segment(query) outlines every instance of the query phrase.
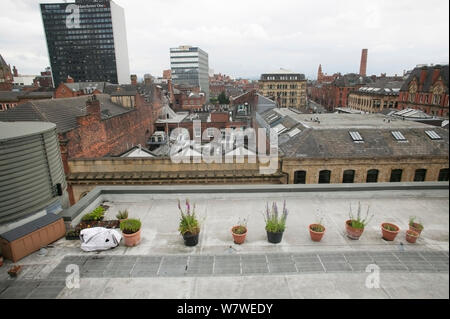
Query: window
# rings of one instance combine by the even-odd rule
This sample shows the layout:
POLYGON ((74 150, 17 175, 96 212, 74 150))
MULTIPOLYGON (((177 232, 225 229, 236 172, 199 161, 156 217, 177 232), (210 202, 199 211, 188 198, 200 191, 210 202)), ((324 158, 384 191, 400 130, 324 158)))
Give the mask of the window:
POLYGON ((400 169, 395 169, 391 171, 390 183, 391 182, 401 182, 402 174, 402 170, 400 169))
POLYGON ((319 184, 329 184, 330 182, 331 171, 327 170, 322 170, 324 171, 320 171, 319 176, 319 184))
POLYGON ((355 170, 345 170, 343 174, 343 183, 354 183, 355 170))
POLYGON ((358 143, 362 143, 364 141, 362 137, 359 132, 354 132, 350 131, 349 133, 354 142, 358 143))
POLYGON ((398 141, 405 141, 403 142, 407 141, 403 134, 401 132, 397 131, 393 131, 391 132, 394 138, 398 141))
POLYGON ((441 136, 440 136, 434 131, 425 131, 425 132, 430 138, 430 139, 434 140, 438 140, 442 139, 441 136))
POLYGON ((449 181, 449 169, 447 168, 443 169, 441 169, 439 173, 438 181, 449 181))
POLYGON ((378 177, 379 171, 375 169, 374 169, 367 171, 367 177, 366 182, 369 183, 376 183, 378 181, 378 177))
POLYGON ((199 127, 195 127, 194 130, 194 136, 198 138, 201 137, 201 128, 199 127))
POLYGON ((427 170, 425 169, 418 169, 415 171, 414 182, 421 182, 425 181, 426 175, 427 170))
POLYGON ((294 174, 294 184, 306 184, 306 171, 296 171, 294 174))
POLYGON ((214 137, 214 128, 211 127, 207 129, 207 133, 208 137, 214 137))

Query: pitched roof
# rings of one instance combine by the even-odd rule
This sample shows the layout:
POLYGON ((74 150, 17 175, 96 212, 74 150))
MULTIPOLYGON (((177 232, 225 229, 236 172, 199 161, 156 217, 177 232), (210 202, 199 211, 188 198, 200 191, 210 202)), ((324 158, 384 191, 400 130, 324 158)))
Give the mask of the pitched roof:
POLYGON ((354 73, 350 73, 342 76, 338 76, 333 82, 334 85, 340 87, 350 87, 358 85, 364 85, 373 82, 371 78, 366 76, 366 77, 354 73))
MULTIPOLYGON (((77 127, 77 117, 86 115, 86 102, 91 96, 82 96, 80 97, 62 99, 40 100, 27 102, 7 111, 0 112, 0 121, 38 121, 51 122, 57 124, 57 132, 61 133, 69 131, 77 127)), ((112 102, 107 94, 98 94, 96 98, 100 101, 101 106, 102 120, 111 117, 132 111, 112 102)))
POLYGON ((448 156, 449 144, 448 134, 445 130, 435 127, 428 128, 413 128, 400 130, 408 142, 398 142, 392 135, 393 129, 361 129, 357 130, 363 138, 364 143, 355 143, 352 139, 349 133, 350 129, 328 129, 324 130, 306 129, 301 133, 283 143, 280 143, 280 148, 284 156, 291 158, 358 158, 363 157, 372 158, 376 157, 419 156, 448 156), (443 139, 439 141, 432 141, 424 131, 432 130, 438 133, 443 139))
POLYGON ((434 69, 439 69, 440 75, 443 81, 446 88, 446 94, 450 93, 449 92, 449 65, 422 66, 414 68, 409 75, 401 87, 401 91, 408 91, 409 85, 414 78, 419 83, 421 76, 421 71, 424 70, 426 71, 426 76, 424 80, 422 88, 422 92, 428 92, 435 82, 433 82, 433 77, 434 69))

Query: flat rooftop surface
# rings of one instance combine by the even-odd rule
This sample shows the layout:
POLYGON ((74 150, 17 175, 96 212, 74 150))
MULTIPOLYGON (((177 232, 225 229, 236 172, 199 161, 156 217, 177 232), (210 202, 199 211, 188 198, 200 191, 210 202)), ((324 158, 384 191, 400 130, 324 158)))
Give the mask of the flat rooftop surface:
POLYGON ((391 118, 381 114, 339 114, 335 113, 317 114, 300 114, 292 111, 286 108, 273 109, 283 116, 288 116, 306 126, 316 129, 344 129, 348 128, 375 129, 384 128, 389 129, 428 128, 433 129, 429 125, 417 122, 391 118), (320 122, 320 124, 314 120, 318 118, 320 122))
POLYGON ((273 193, 263 192, 229 194, 224 187, 224 193, 172 194, 135 194, 115 192, 102 194, 82 214, 89 212, 100 203, 110 206, 104 219, 114 219, 118 211, 128 209, 130 218, 139 218, 143 224, 140 246, 127 248, 122 242, 118 248, 98 253, 81 252, 79 241, 60 240, 43 251, 35 253, 18 262, 25 267, 17 279, 11 280, 6 273, 12 264, 8 260, 0 270, 0 298, 173 298, 177 299, 270 298, 449 298, 448 252, 449 248, 449 190, 410 190, 307 192, 297 193, 287 192, 273 193), (197 206, 196 212, 202 223, 199 244, 195 247, 185 247, 181 236, 178 232, 179 213, 176 200, 188 198, 197 206), (280 245, 267 243, 263 213, 267 202, 275 201, 281 206, 285 199, 289 210, 286 230, 280 245), (349 204, 355 211, 359 201, 364 211, 370 204, 370 213, 374 215, 359 241, 350 240, 345 233, 345 222, 349 217, 349 204), (416 244, 406 243, 405 234, 410 216, 416 216, 424 225, 424 229, 416 244), (231 227, 241 218, 248 218, 248 234, 244 245, 234 245, 230 231, 231 227), (393 222, 401 228, 400 233, 392 243, 381 239, 381 222, 393 222), (326 232, 321 242, 311 242, 307 225, 317 222, 322 215, 326 232), (65 280, 69 274, 66 269, 78 266, 81 280, 79 288, 66 287, 65 280), (379 285, 372 287, 366 283, 374 268, 379 275, 379 285))

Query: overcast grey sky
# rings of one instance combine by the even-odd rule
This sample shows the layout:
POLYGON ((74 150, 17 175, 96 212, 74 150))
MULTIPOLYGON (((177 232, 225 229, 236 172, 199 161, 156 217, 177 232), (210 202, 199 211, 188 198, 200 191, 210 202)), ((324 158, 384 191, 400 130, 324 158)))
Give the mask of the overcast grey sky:
MULTIPOLYGON (((308 78, 316 78, 318 65, 322 64, 324 73, 338 73, 359 72, 361 48, 369 48, 367 73, 379 75, 383 71, 393 76, 422 63, 449 63, 449 0, 443 0, 279 0, 275 1, 241 0, 114 0, 125 9, 131 72, 141 77, 145 72, 159 77, 163 70, 169 68, 169 48, 184 44, 199 46, 209 54, 209 66, 217 73, 221 72, 236 77, 254 77, 281 67, 305 74, 308 78)), ((12 65, 16 65, 21 74, 36 74, 49 64, 42 22, 38 3, 65 2, 60 0, 0 0, 0 54, 12 65)))

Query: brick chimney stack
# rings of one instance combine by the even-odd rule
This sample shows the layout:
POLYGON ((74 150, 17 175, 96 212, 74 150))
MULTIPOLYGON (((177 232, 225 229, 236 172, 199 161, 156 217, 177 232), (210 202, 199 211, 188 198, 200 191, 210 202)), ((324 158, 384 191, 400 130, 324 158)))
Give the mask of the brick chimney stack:
POLYGON ((86 105, 86 114, 89 115, 95 115, 99 117, 100 118, 101 107, 100 106, 100 101, 98 100, 96 95, 94 94, 87 100, 86 105))
POLYGON ((360 66, 360 70, 359 74, 362 76, 366 76, 367 68, 367 67, 368 49, 362 49, 361 61, 360 66))
POLYGON ((137 75, 131 75, 131 85, 136 86, 137 86, 137 75))
POLYGON ((19 75, 18 76, 18 71, 16 67, 14 65, 13 68, 13 75, 14 77, 18 77, 19 75))
POLYGON ((74 83, 74 79, 70 76, 68 76, 66 82, 67 83, 74 83))

